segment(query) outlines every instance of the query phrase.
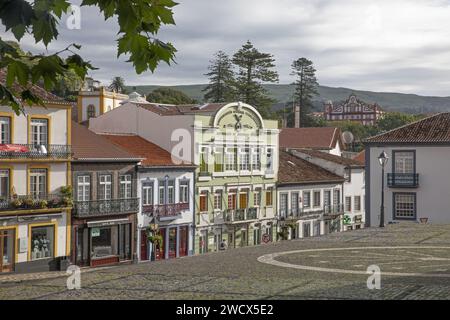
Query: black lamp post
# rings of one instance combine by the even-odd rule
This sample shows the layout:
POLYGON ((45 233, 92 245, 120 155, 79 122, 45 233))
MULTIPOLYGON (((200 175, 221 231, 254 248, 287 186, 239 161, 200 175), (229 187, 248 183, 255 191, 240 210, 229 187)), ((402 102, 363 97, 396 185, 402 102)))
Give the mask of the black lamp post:
POLYGON ((384 216, 384 169, 387 162, 389 158, 388 157, 384 150, 379 156, 378 159, 382 169, 381 197, 380 217, 380 227, 385 227, 384 216))

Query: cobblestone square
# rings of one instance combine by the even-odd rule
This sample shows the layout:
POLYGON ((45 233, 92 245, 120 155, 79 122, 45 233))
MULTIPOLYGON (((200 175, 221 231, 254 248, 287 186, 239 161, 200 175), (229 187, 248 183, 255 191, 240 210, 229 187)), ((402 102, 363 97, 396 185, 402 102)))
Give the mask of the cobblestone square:
POLYGON ((83 269, 81 275, 81 290, 67 290, 65 273, 13 274, 0 276, 0 299, 285 299, 450 299, 450 225, 425 225, 410 223, 386 226, 384 230, 372 228, 332 234, 320 237, 285 241, 253 247, 248 247, 178 259, 94 269, 83 269), (381 271, 381 289, 368 290, 366 269, 370 265, 378 265, 381 271))

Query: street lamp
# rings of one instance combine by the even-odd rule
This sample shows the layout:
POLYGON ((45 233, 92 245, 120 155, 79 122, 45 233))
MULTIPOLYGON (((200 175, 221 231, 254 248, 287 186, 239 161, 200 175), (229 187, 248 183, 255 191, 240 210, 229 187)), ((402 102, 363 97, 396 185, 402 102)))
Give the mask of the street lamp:
POLYGON ((381 199, 380 218, 380 227, 384 227, 385 226, 384 219, 384 169, 387 162, 389 158, 388 157, 384 150, 379 156, 378 159, 380 164, 382 168, 382 174, 381 193, 381 199))

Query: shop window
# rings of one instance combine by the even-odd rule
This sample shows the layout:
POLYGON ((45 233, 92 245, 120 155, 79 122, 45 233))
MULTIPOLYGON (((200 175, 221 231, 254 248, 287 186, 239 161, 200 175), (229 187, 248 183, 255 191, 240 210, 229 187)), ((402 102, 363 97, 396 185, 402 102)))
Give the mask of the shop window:
POLYGON ((0 172, 0 201, 7 201, 9 197, 10 183, 10 170, 8 169, 1 169, 0 172))
POLYGON ((7 144, 11 143, 11 118, 9 117, 0 117, 0 143, 3 144, 7 144))
POLYGON ((31 227, 31 248, 30 246, 31 253, 31 261, 42 259, 51 258, 54 256, 55 234, 55 230, 54 226, 41 226, 37 227, 31 227))

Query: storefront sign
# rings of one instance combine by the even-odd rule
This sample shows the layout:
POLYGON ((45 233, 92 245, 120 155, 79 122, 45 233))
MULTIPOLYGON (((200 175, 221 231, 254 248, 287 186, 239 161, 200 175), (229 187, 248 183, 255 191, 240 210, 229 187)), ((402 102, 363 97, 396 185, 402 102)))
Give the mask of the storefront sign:
POLYGON ((109 220, 99 221, 88 222, 87 225, 92 228, 95 227, 107 226, 121 224, 129 223, 129 220, 127 219, 117 219, 113 220, 109 220))
POLYGON ((92 228, 91 231, 91 236, 94 237, 99 237, 100 235, 100 228, 92 228))
POLYGON ((28 238, 20 238, 19 241, 19 253, 23 253, 28 251, 28 238))

